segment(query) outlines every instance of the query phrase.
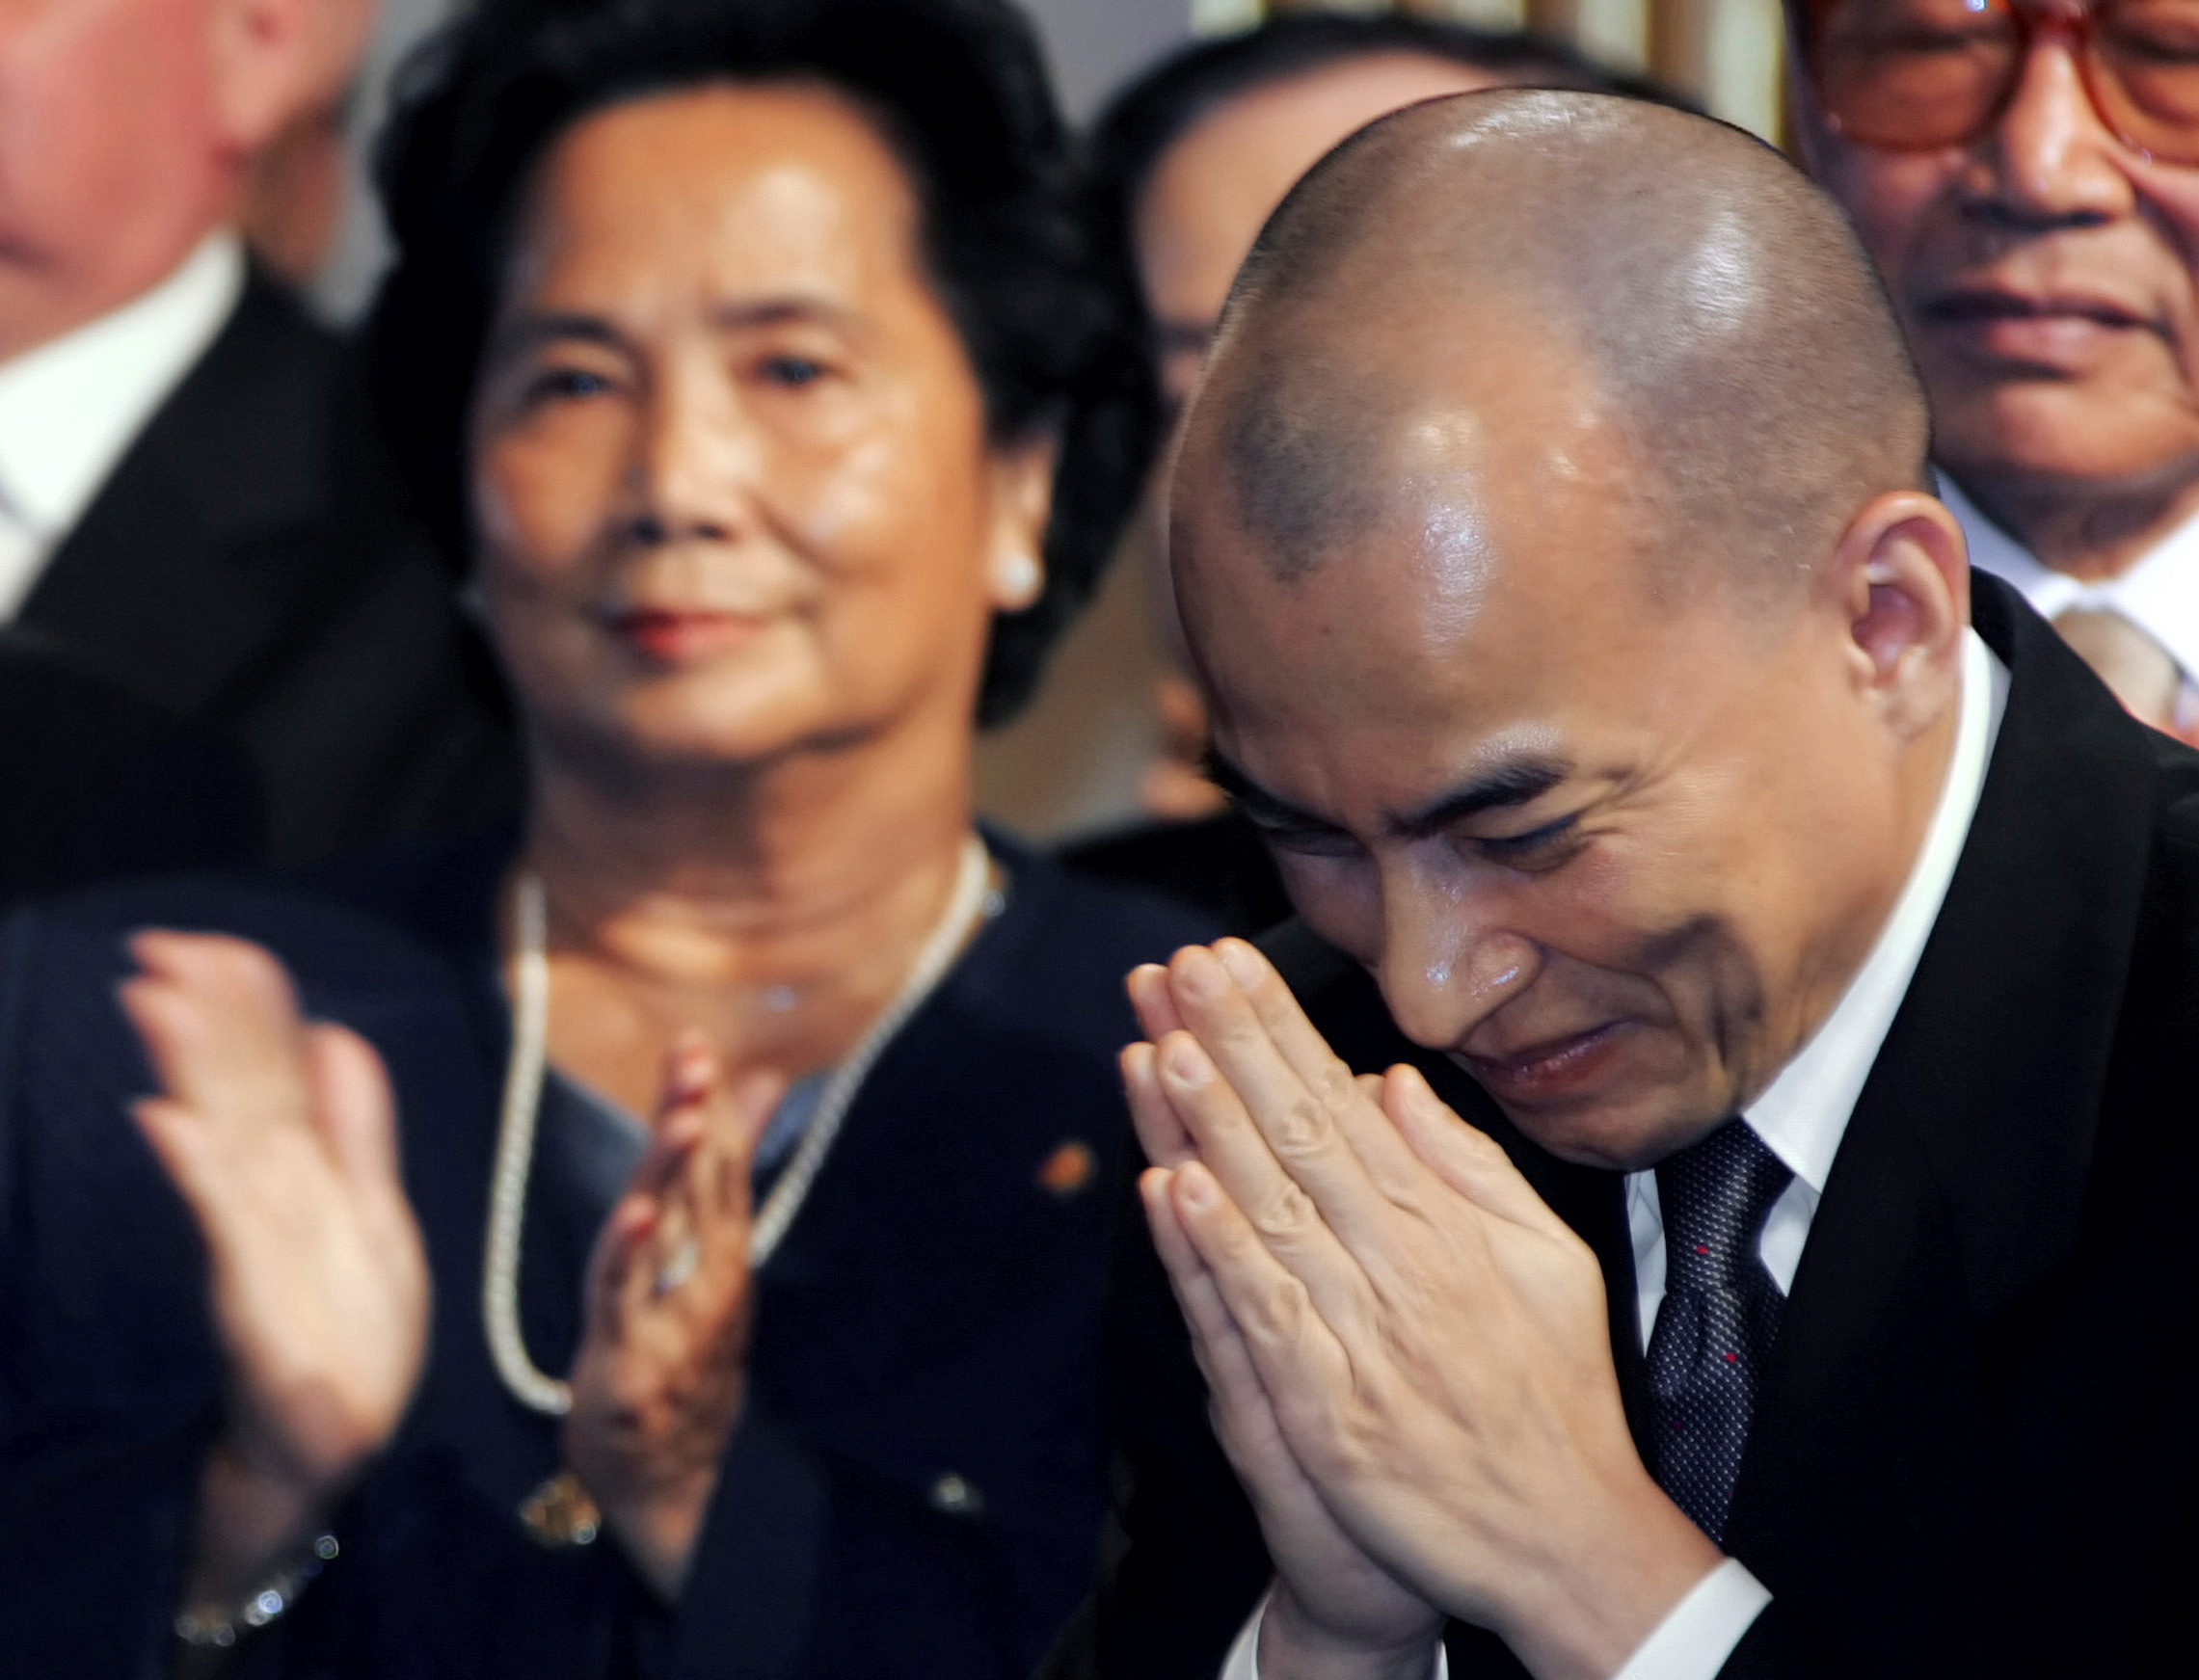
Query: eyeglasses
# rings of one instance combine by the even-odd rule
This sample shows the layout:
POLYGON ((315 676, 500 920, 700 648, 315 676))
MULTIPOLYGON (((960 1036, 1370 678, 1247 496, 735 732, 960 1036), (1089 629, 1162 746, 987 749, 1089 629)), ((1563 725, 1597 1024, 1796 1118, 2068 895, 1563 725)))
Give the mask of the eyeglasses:
POLYGON ((1820 106, 1835 129, 1862 145, 1899 149, 1932 149, 1972 142, 1998 121, 2014 94, 2033 42, 2050 35, 2067 41, 2090 99, 2106 127, 2128 147, 2156 161, 2199 165, 2199 0, 2102 0, 2090 7, 2027 0, 1804 0, 1805 62, 1820 106))

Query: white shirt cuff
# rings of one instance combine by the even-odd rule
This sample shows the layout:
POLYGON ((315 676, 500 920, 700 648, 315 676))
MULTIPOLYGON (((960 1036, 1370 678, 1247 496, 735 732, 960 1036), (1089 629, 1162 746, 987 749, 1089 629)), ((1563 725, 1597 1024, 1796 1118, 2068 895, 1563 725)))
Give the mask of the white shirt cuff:
MULTIPOLYGON (((1259 1639, 1268 1600, 1265 1594, 1234 1641, 1218 1680, 1260 1680, 1258 1662, 1259 1639)), ((1447 1652, 1439 1642, 1436 1649, 1431 1680, 1449 1680, 1447 1652)))
MULTIPOLYGON (((1674 1608, 1622 1667, 1613 1680, 1712 1680, 1773 1596, 1737 1560, 1730 1559, 1704 1577, 1674 1608)), ((1226 1680, 1240 1680, 1233 1669, 1226 1680)), ((1247 1674, 1256 1680, 1256 1670, 1247 1669, 1247 1674)))

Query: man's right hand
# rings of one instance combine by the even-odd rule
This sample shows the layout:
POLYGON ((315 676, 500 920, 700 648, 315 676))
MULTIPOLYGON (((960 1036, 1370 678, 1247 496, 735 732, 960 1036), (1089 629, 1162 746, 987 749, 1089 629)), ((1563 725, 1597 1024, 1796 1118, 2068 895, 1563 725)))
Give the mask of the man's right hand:
POLYGON ((424 1363, 430 1296, 424 1245, 399 1178, 393 1097, 375 1051, 347 1028, 305 1022, 283 969, 260 947, 228 937, 147 931, 131 942, 141 972, 121 988, 121 1004, 145 1045, 163 1089, 135 1106, 137 1123, 193 1213, 209 1252, 213 1315, 227 1362, 227 1426, 206 1471, 185 1597, 190 1606, 238 1604, 309 1539, 403 1417, 424 1363))
MULTIPOLYGON (((1215 1433, 1254 1507, 1277 1577, 1263 1616, 1260 1648, 1261 1679, 1428 1680, 1446 1617, 1369 1556, 1339 1525, 1285 1441, 1243 1337, 1168 1199, 1167 1172, 1196 1155, 1159 1080, 1153 1043, 1183 1027, 1162 970, 1149 964, 1131 974, 1127 990, 1150 1041, 1127 1047, 1120 1059, 1125 1091, 1150 1168, 1139 1186, 1152 1234, 1192 1333, 1192 1347, 1207 1383, 1215 1433)), ((1381 1079, 1364 1075, 1361 1083, 1380 1089, 1381 1079)))

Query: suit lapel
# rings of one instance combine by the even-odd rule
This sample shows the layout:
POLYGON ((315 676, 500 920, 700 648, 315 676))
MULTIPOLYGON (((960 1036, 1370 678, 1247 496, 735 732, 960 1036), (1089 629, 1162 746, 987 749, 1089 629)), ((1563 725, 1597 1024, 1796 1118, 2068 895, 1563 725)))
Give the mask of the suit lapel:
POLYGON ((1983 1430, 1979 1331, 2064 1262, 2077 1239, 2097 1110, 2134 939, 2154 821, 2154 779, 2146 738, 2034 615, 1989 578, 1976 581, 1976 627, 2013 672, 2008 706, 1971 835, 1912 985, 1852 1115, 1803 1255, 1735 1493, 1727 1544, 1777 1593, 1891 1648, 1914 1648, 1934 1554, 1953 1541, 1983 1430))
POLYGON ((232 558, 241 550, 309 523, 321 490, 324 426, 311 392, 330 352, 324 342, 255 276, 223 331, 127 452, 25 601, 20 621, 90 669, 154 703, 188 712, 206 707, 282 630, 278 605, 232 558))

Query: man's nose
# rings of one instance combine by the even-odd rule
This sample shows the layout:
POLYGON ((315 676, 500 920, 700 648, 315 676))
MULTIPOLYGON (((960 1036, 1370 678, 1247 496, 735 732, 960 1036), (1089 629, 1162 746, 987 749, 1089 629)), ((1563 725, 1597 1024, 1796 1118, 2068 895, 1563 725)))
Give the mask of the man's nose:
POLYGON ((758 441, 734 394, 717 380, 675 373, 653 384, 631 467, 629 502, 632 536, 645 543, 733 540, 745 526, 760 458, 758 441))
POLYGON ((2017 85, 1981 151, 1983 180, 1971 207, 1977 219, 2020 233, 2097 225, 2129 212, 2134 202, 2132 182, 2122 167, 2122 147, 2103 122, 2085 88, 2075 44, 2063 36, 2036 40, 2022 65, 2017 85))
POLYGON ((1461 1048, 1484 1021, 1528 987, 1541 968, 1540 952, 1532 942, 1504 928, 1493 908, 1471 893, 1446 892, 1421 882, 1383 882, 1382 947, 1377 977, 1394 1020, 1409 1038, 1427 1048, 1448 1051, 1461 1048))

